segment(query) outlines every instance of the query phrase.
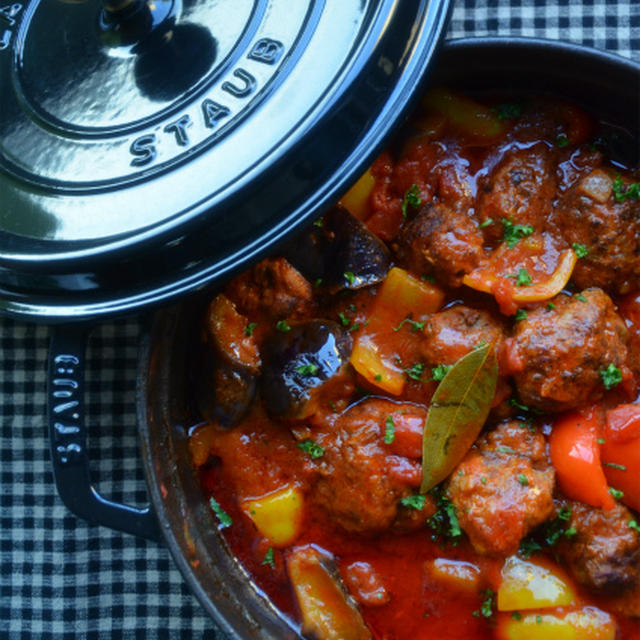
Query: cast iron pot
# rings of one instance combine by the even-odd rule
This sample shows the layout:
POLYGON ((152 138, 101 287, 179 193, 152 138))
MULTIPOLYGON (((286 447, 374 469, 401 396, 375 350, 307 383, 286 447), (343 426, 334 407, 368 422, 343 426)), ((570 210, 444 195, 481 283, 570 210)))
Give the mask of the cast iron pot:
MULTIPOLYGON (((142 510, 104 500, 92 487, 89 475, 82 401, 82 385, 85 337, 89 328, 65 327, 57 329, 51 345, 49 377, 49 417, 53 465, 58 489, 65 504, 76 514, 92 522, 166 543, 190 588, 206 610, 232 638, 246 639, 285 640, 302 637, 259 591, 226 546, 192 468, 188 451, 188 427, 198 422, 192 408, 192 338, 208 296, 200 295, 152 316, 140 348, 137 405, 142 457, 152 505, 142 510)), ((452 41, 445 46, 432 73, 432 83, 476 91, 521 91, 553 94, 583 104, 609 124, 616 140, 614 152, 629 162, 637 163, 640 134, 640 64, 591 49, 551 41, 516 38, 483 38, 452 41)))

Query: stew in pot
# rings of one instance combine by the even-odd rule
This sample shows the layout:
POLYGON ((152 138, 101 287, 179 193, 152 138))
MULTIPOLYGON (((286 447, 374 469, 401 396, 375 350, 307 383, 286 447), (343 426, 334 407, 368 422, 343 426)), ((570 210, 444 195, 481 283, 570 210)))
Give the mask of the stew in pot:
POLYGON ((340 203, 281 251, 232 280, 208 305, 199 344, 198 403, 204 421, 191 429, 190 450, 213 515, 232 550, 260 588, 306 637, 327 640, 570 639, 605 640, 640 638, 640 174, 615 155, 612 132, 576 105, 545 97, 471 98, 443 89, 430 92, 402 135, 382 154, 340 203))

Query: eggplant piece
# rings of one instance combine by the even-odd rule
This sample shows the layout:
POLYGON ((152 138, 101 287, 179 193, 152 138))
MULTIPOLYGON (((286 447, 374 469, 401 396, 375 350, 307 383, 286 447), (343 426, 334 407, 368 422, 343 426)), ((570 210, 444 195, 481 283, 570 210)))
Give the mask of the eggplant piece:
POLYGON ((260 355, 254 338, 245 331, 249 321, 238 312, 232 302, 224 294, 219 294, 208 307, 205 320, 203 358, 197 393, 199 411, 205 419, 217 422, 223 426, 230 427, 240 421, 246 414, 255 396, 257 379, 261 365, 260 355))
POLYGON ((322 396, 322 388, 331 380, 344 373, 350 356, 352 344, 351 336, 347 333, 335 322, 322 320, 313 320, 294 325, 286 332, 274 332, 263 346, 264 363, 261 382, 263 400, 268 412, 274 417, 301 419, 313 414, 316 410, 322 396))
POLYGON ((386 247, 363 223, 342 207, 337 206, 328 212, 319 220, 297 237, 284 249, 284 254, 288 261, 310 281, 316 283, 331 294, 344 289, 353 290, 379 283, 384 279, 391 266, 391 259, 386 247))
POLYGON ((355 602, 348 593, 339 575, 334 558, 331 554, 312 545, 294 548, 287 559, 287 570, 295 592, 302 619, 302 634, 307 638, 318 640, 371 640, 372 635, 367 627, 355 602))

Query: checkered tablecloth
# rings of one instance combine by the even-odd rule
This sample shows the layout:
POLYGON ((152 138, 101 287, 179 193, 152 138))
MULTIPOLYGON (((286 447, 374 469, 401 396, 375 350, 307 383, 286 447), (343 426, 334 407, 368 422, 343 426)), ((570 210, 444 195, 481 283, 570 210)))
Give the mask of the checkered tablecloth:
MULTIPOLYGON (((68 512, 56 494, 50 464, 45 419, 45 376, 49 329, 0 318, 0 638, 224 638, 188 591, 163 546, 81 522, 68 512)), ((145 504, 146 497, 137 444, 134 402, 137 346, 142 323, 134 319, 104 325, 94 333, 90 350, 87 407, 91 454, 95 462, 93 473, 98 489, 107 497, 133 504, 145 504)), ((515 35, 543 37, 580 43, 640 59, 640 0, 466 0, 456 2, 447 36, 515 35)))

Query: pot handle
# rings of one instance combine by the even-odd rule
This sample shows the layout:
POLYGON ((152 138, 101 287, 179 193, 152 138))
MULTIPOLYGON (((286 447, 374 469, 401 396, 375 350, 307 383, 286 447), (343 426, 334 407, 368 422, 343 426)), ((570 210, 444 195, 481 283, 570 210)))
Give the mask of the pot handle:
POLYGON ((150 505, 142 509, 114 502, 102 497, 93 486, 90 477, 83 395, 86 345, 90 327, 84 325, 64 326, 54 327, 49 349, 47 392, 48 403, 47 412, 53 470, 57 489, 62 500, 70 511, 92 524, 100 524, 122 532, 133 534, 158 542, 162 540, 156 516, 150 505))

